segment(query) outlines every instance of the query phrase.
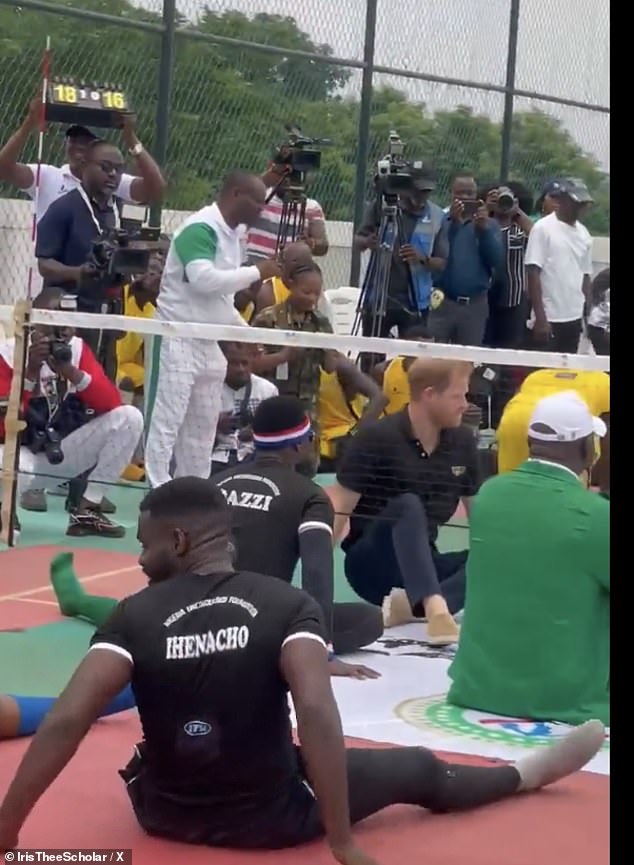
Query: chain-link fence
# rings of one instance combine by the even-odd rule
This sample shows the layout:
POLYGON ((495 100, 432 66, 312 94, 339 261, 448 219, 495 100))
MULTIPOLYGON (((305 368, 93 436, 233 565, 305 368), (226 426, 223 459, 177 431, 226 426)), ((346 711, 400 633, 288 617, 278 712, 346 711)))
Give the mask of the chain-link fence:
MULTIPOLYGON (((484 182, 499 180, 502 166, 508 166, 508 179, 522 180, 536 197, 544 180, 563 173, 584 177, 597 200, 588 224, 594 234, 609 235, 609 0, 578 0, 572 18, 567 5, 546 0, 445 0, 441 5, 424 0, 352 0, 343 6, 334 0, 313 3, 283 0, 215 0, 47 0, 0 0, 0 147, 20 125, 40 81, 40 64, 47 36, 51 39, 53 73, 87 81, 118 82, 125 87, 138 118, 138 135, 161 164, 169 183, 163 222, 168 231, 183 217, 173 213, 194 210, 209 198, 229 168, 262 169, 277 143, 283 143, 286 123, 298 124, 308 135, 331 140, 323 149, 322 168, 309 193, 320 201, 343 246, 349 245, 351 219, 369 190, 373 164, 385 152, 389 130, 396 129, 406 143, 407 152, 436 166, 441 180, 436 200, 446 204, 450 173, 467 168, 484 182)), ((8 185, 0 186, 0 302, 21 293, 30 251, 30 206, 8 185)), ((62 163, 62 133, 52 124, 45 138, 44 161, 62 163)), ((33 135, 20 157, 25 163, 35 159, 37 143, 33 135)))

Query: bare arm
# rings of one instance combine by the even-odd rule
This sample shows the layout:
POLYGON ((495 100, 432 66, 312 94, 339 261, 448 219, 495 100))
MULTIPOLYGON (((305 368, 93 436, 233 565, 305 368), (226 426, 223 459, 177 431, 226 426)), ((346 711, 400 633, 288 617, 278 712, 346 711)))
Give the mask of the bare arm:
POLYGON ((347 527, 347 523, 350 516, 354 510, 362 495, 352 491, 335 482, 335 484, 327 490, 335 511, 335 515, 333 533, 335 543, 341 540, 347 527))
MULTIPOLYGON (((158 202, 162 200, 166 190, 167 184, 158 165, 150 154, 143 148, 135 157, 136 167, 138 174, 132 182, 130 189, 130 196, 132 201, 143 204, 158 202)), ((128 149, 132 150, 141 144, 135 130, 136 118, 131 114, 124 114, 121 119, 122 127, 122 137, 128 149)))
POLYGON ((105 707, 130 681, 132 669, 130 661, 121 654, 101 649, 93 649, 87 654, 33 739, 23 759, 0 807, 0 849, 17 845, 17 837, 27 817, 37 802, 69 762, 92 725, 105 707))
POLYGON ((333 852, 338 859, 338 851, 351 847, 352 839, 348 795, 347 765, 344 740, 340 717, 331 686, 326 647, 319 640, 298 638, 288 641, 281 650, 281 672, 290 689, 296 714, 299 740, 308 775, 320 807, 328 841, 333 852))
POLYGON ((353 363, 348 359, 338 354, 335 360, 335 370, 341 386, 348 400, 352 400, 359 394, 369 398, 360 421, 371 421, 379 418, 388 402, 380 387, 372 378, 365 374, 353 363))
POLYGON ((528 293, 532 308, 535 314, 535 320, 536 326, 542 330, 547 329, 548 324, 543 302, 541 280, 541 268, 535 265, 527 265, 528 293))
POLYGON ((72 281, 79 282, 81 275, 81 267, 77 267, 65 265, 55 260, 42 258, 38 260, 38 270, 41 276, 50 283, 61 282, 70 282, 72 281))
POLYGON ((582 285, 582 288, 586 302, 590 305, 592 302, 592 280, 589 274, 584 274, 582 285))
POLYGON ((255 312, 256 314, 260 312, 264 309, 275 305, 275 297, 272 280, 268 280, 262 283, 255 299, 255 312))
POLYGON ((8 140, 0 151, 0 179, 22 190, 29 189, 34 183, 33 172, 29 166, 18 162, 19 157, 27 142, 30 135, 38 126, 41 103, 41 99, 33 99, 30 105, 28 114, 19 128, 8 140))
POLYGON ((534 224, 531 218, 521 210, 517 210, 516 219, 517 223, 528 238, 533 228, 534 224))

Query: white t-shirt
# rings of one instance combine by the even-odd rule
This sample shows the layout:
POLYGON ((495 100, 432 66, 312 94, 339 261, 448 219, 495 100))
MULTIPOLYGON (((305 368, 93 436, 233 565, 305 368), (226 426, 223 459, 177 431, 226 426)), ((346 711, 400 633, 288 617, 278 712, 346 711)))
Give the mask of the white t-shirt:
MULTIPOLYGON (((228 434, 217 433, 212 458, 214 462, 228 463, 230 451, 236 451, 239 463, 254 452, 254 442, 241 442, 238 436, 238 429, 234 433, 228 434)), ((278 395, 278 388, 271 382, 256 375, 251 375, 251 391, 246 409, 252 414, 260 403, 267 399, 278 395)), ((223 382, 221 400, 221 412, 239 415, 246 395, 246 386, 238 390, 234 390, 223 382)))
POLYGON ((592 276, 593 271, 592 258, 592 238, 586 227, 579 222, 572 226, 560 220, 554 212, 536 222, 529 236, 525 258, 525 266, 533 265, 540 268, 543 304, 547 320, 552 323, 572 321, 582 318, 585 299, 583 291, 583 280, 585 275, 592 276))
MULTIPOLYGON (((81 183, 80 179, 73 175, 68 164, 59 167, 47 164, 41 164, 40 169, 39 188, 36 217, 38 223, 53 202, 67 193, 79 187, 81 183)), ((135 204, 131 196, 131 184, 135 178, 127 174, 123 174, 115 196, 128 203, 135 204)), ((27 189, 22 190, 34 201, 38 166, 34 164, 28 164, 34 176, 34 183, 27 189)))

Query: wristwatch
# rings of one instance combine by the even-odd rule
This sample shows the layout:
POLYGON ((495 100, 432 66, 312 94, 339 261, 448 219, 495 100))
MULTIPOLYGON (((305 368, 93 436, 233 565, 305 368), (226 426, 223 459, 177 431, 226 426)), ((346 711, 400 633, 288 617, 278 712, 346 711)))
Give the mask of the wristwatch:
POLYGON ((135 145, 129 149, 130 154, 136 157, 140 155, 144 151, 144 147, 139 140, 135 145))

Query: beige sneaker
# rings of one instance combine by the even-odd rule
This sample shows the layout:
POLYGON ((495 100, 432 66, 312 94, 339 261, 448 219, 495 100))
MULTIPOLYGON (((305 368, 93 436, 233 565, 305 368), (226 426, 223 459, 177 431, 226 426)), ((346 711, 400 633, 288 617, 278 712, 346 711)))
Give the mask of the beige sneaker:
POLYGON ((453 644, 458 642, 460 632, 460 628, 449 613, 440 613, 428 619, 427 628, 427 642, 432 645, 440 646, 453 644))
POLYGON ((413 613, 406 593, 404 589, 394 588, 389 595, 385 597, 382 605, 384 628, 390 628, 405 624, 422 622, 424 619, 415 617, 413 613))

